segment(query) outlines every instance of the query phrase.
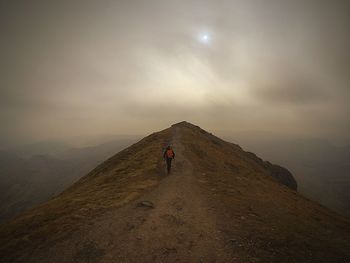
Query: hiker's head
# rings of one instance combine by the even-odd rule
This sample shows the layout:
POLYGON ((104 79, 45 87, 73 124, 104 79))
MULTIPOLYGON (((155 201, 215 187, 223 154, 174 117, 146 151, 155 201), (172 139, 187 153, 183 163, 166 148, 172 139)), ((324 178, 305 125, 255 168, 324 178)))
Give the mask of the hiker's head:
POLYGON ((171 148, 171 146, 169 144, 167 147, 167 150, 170 150, 171 148))

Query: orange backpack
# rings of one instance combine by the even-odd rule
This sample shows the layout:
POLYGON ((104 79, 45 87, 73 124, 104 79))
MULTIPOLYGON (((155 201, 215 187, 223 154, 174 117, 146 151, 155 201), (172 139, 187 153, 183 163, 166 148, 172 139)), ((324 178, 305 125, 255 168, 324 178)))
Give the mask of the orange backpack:
POLYGON ((166 152, 166 156, 169 158, 173 158, 174 154, 174 153, 172 149, 168 149, 166 152))

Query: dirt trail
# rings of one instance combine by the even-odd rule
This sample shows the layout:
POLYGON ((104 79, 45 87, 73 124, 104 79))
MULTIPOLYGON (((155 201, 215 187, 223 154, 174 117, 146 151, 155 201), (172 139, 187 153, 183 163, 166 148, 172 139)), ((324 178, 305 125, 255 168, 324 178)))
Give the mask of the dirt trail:
POLYGON ((181 133, 175 130, 172 142, 173 147, 176 153, 176 159, 173 163, 172 173, 161 181, 157 188, 123 207, 110 212, 102 216, 90 225, 82 229, 70 239, 63 242, 51 250, 47 251, 47 257, 56 258, 55 262, 232 262, 232 258, 226 251, 225 243, 217 228, 216 218, 208 206, 195 178, 192 174, 193 167, 183 154, 185 148, 181 143, 181 133), (138 206, 141 201, 147 201, 153 203, 154 207, 138 206))
POLYGON ((271 177, 272 170, 266 168, 266 163, 253 154, 244 151, 237 145, 227 143, 191 124, 185 122, 174 125, 169 129, 151 135, 106 161, 60 196, 16 220, 3 229, 4 237, 0 241, 5 245, 4 254, 10 259, 5 262, 32 263, 44 262, 55 263, 186 262, 350 262, 349 221, 304 198, 271 177), (166 175, 164 162, 164 172, 160 170, 162 149, 165 142, 172 143, 176 156, 171 175, 166 175))

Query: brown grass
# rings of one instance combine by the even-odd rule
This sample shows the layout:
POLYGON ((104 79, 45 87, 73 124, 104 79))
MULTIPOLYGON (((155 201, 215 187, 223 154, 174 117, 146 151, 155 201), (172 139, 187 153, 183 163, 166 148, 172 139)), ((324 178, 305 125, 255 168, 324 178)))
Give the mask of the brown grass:
POLYGON ((245 262, 346 262, 350 259, 350 221, 343 217, 303 197, 296 192, 276 181, 264 167, 259 165, 252 159, 238 146, 223 141, 207 133, 203 136, 203 131, 199 129, 194 129, 190 127, 184 133, 183 140, 186 150, 186 155, 195 167, 196 175, 203 191, 207 192, 208 200, 216 208, 217 214, 221 219, 220 226, 226 234, 228 240, 233 239, 232 246, 237 256, 245 262), (230 211, 223 214, 218 211, 230 211), (239 243, 240 247, 234 246, 239 243))
POLYGON ((22 250, 31 251, 35 249, 43 249, 51 246, 56 242, 69 236, 83 224, 87 220, 92 220, 96 217, 115 207, 119 207, 128 202, 135 199, 145 191, 149 190, 156 186, 164 174, 162 167, 162 151, 170 138, 170 128, 161 132, 153 134, 143 139, 139 142, 124 150, 118 153, 91 171, 91 172, 61 194, 49 201, 25 213, 6 224, 0 226, 0 259, 6 257, 10 260, 20 255, 22 250))
MULTIPOLYGON (((343 217, 303 197, 296 192, 281 184, 272 176, 268 167, 257 156, 245 152, 238 146, 224 141, 191 124, 181 123, 176 126, 181 128, 181 138, 184 149, 183 154, 190 162, 201 190, 205 195, 207 206, 213 208, 217 226, 228 241, 227 245, 242 262, 349 262, 350 256, 350 222, 343 217)), ((87 224, 96 217, 135 199, 145 192, 157 186, 164 174, 162 163, 162 149, 172 138, 174 129, 170 128, 147 137, 109 159, 54 199, 25 213, 14 220, 0 227, 0 259, 10 262, 23 256, 27 256, 37 249, 43 250, 72 235, 83 224, 87 224)))

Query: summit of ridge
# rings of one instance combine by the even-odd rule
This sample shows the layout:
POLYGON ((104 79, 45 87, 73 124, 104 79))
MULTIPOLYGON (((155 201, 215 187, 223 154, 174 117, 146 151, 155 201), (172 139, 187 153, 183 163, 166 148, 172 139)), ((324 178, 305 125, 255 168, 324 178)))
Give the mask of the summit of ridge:
POLYGON ((182 128, 187 127, 185 128, 200 129, 200 127, 189 122, 185 121, 182 121, 171 125, 171 127, 175 127, 182 128))

